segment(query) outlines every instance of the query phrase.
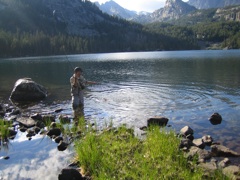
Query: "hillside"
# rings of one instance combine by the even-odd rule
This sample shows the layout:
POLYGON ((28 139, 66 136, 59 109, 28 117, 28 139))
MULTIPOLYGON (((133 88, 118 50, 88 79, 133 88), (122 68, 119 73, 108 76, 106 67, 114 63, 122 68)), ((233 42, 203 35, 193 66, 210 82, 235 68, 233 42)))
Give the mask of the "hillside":
POLYGON ((240 1, 238 0, 189 0, 187 3, 197 8, 198 9, 204 9, 217 8, 221 8, 229 6, 240 5, 240 1))
POLYGON ((120 19, 119 18, 110 16, 100 11, 98 7, 89 1, 77 0, 21 0, 0 0, 0 57, 51 55, 56 54, 68 54, 87 53, 110 52, 135 51, 170 50, 176 50, 197 48, 194 44, 165 35, 159 34, 144 30, 142 25, 120 19))

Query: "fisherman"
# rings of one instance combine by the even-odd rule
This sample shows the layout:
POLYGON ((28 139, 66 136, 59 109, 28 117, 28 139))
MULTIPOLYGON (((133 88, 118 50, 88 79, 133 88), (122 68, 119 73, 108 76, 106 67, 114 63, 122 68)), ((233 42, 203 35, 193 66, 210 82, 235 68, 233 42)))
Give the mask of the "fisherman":
POLYGON ((73 75, 70 79, 71 87, 72 105, 74 113, 74 120, 77 121, 82 117, 84 116, 84 99, 83 90, 84 90, 86 85, 89 84, 96 84, 96 82, 91 81, 87 81, 83 76, 82 74, 83 72, 81 68, 80 67, 76 67, 74 70, 74 74, 73 75))

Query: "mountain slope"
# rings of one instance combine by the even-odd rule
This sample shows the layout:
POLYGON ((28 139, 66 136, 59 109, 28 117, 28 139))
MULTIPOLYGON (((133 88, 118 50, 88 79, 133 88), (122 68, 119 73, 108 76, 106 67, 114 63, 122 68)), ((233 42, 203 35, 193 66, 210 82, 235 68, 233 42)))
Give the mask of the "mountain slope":
POLYGON ((113 0, 109 0, 111 1, 108 1, 102 4, 100 4, 97 2, 95 3, 99 8, 101 10, 105 13, 106 13, 112 16, 116 16, 124 19, 130 19, 136 16, 137 16, 137 12, 128 10, 122 7, 114 1, 113 0))
POLYGON ((132 20, 140 23, 144 23, 161 22, 166 22, 171 20, 178 19, 183 16, 187 14, 196 10, 196 8, 186 3, 181 0, 167 0, 164 7, 159 9, 148 15, 146 15, 138 16, 132 20))
POLYGON ((240 5, 240 1, 238 0, 189 0, 187 3, 199 9, 203 9, 216 8, 229 6, 236 5, 240 5))

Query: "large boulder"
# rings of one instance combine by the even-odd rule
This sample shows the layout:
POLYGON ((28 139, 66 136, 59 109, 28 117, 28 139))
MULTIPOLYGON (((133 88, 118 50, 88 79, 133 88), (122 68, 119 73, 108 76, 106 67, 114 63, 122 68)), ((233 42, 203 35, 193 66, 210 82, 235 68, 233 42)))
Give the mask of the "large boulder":
POLYGON ((36 102, 42 100, 47 97, 47 91, 43 86, 38 84, 35 82, 30 78, 22 78, 24 79, 19 79, 15 84, 11 94, 10 97, 10 99, 14 102, 19 103, 23 103, 36 102))

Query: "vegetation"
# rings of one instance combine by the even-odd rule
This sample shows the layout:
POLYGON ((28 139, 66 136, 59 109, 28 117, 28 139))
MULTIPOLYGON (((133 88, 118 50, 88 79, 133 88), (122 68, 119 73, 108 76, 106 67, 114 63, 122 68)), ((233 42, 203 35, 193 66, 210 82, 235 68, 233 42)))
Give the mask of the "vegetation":
POLYGON ((1 149, 1 145, 2 147, 7 149, 8 145, 8 141, 9 131, 10 123, 1 119, 0 120, 0 151, 1 149))
MULTIPOLYGON (((201 169, 194 167, 195 161, 192 166, 188 162, 183 153, 178 148, 180 140, 178 139, 173 131, 168 132, 164 129, 159 129, 159 127, 152 127, 148 130, 146 139, 142 140, 134 136, 132 129, 129 129, 124 126, 117 128, 107 128, 100 133, 92 130, 85 131, 85 137, 76 141, 75 143, 75 147, 77 155, 77 160, 79 160, 82 172, 86 175, 90 175, 94 179, 201 179, 205 173, 201 169)), ((222 174, 216 174, 212 179, 222 179, 222 174)))

